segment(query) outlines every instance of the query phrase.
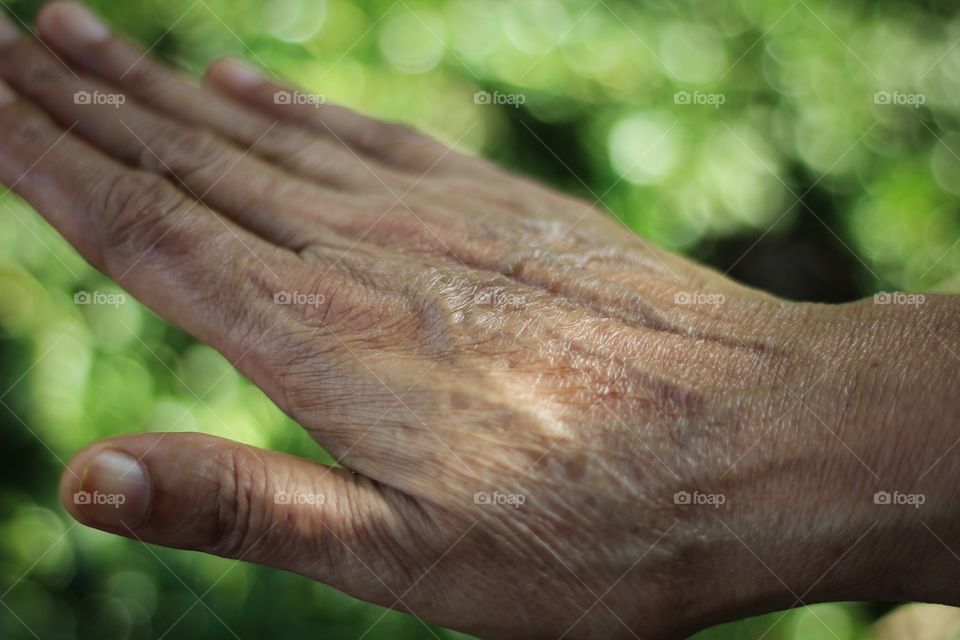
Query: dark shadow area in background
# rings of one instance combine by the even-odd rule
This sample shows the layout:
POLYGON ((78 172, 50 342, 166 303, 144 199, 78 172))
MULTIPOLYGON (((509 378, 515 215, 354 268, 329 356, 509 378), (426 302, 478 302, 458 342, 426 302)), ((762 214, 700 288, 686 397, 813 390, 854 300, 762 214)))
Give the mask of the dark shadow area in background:
MULTIPOLYGON (((823 193, 815 186, 817 179, 799 168, 794 168, 789 182, 794 193, 805 194, 802 203, 796 203, 790 212, 767 230, 721 238, 710 238, 688 252, 690 256, 748 285, 791 300, 830 303, 849 302, 863 297, 863 283, 870 280, 869 272, 839 239, 838 214, 833 196, 823 193)), ((493 158, 497 163, 590 201, 607 191, 607 177, 595 175, 589 152, 579 143, 578 122, 547 123, 521 109, 504 109, 509 123, 509 133, 502 138, 510 141, 510 146, 492 150, 493 158)))

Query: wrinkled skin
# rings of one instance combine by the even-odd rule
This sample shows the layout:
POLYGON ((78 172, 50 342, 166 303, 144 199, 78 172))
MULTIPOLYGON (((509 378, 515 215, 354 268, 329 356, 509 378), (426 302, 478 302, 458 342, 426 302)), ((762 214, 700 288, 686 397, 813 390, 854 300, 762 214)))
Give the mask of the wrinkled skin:
MULTIPOLYGON (((381 123, 332 105, 275 104, 274 95, 286 89, 230 60, 213 64, 201 89, 163 67, 123 40, 85 24, 77 6, 56 3, 39 17, 40 42, 5 28, 0 49, 0 74, 8 85, 0 112, 0 178, 29 201, 92 262, 160 314, 217 348, 344 465, 339 469, 198 434, 126 436, 94 444, 72 460, 63 481, 64 504, 81 522, 143 541, 235 557, 300 573, 361 598, 488 637, 676 637, 730 617, 824 599, 902 597, 902 585, 881 578, 895 566, 877 551, 899 541, 900 518, 869 528, 882 514, 867 500, 881 476, 903 479, 882 436, 902 423, 874 401, 911 388, 943 405, 948 383, 905 375, 879 355, 889 346, 922 339, 928 329, 957 345, 953 300, 932 298, 923 330, 913 329, 904 312, 861 305, 826 307, 780 301, 648 244, 593 205, 549 191, 398 125, 381 123), (148 477, 142 496, 133 487, 122 510, 73 503, 73 491, 106 485, 97 455, 108 450, 133 457, 148 477), (721 506, 675 504, 674 493, 722 494, 721 506), (122 104, 76 104, 78 92, 126 97, 122 104), (277 503, 276 493, 323 496, 322 505, 277 503)), ((900 453, 920 462, 933 459, 908 445, 900 453)), ((949 357, 917 355, 933 369, 949 357)), ((927 438, 945 450, 950 436, 927 438)))

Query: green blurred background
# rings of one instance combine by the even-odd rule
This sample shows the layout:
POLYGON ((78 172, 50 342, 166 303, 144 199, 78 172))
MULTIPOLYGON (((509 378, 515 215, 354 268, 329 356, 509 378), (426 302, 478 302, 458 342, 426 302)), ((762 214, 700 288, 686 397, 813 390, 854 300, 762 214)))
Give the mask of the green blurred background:
MULTIPOLYGON (((553 0, 145 0, 92 3, 109 21, 164 58, 198 74, 214 56, 237 54, 332 100, 384 118, 406 121, 460 147, 605 205, 631 228, 664 246, 686 253, 754 285, 794 299, 840 302, 890 288, 956 291, 960 285, 960 125, 960 10, 954 2, 782 0, 681 1, 553 0), (522 96, 523 106, 477 103, 477 91, 522 96)), ((104 436, 141 431, 196 430, 322 459, 326 455, 216 353, 165 324, 129 297, 118 305, 75 305, 76 292, 120 292, 79 258, 32 210, 10 194, 0 200, 0 470, 4 489, 0 503, 0 638, 303 638, 450 638, 463 636, 363 603, 298 577, 207 556, 150 547, 76 526, 59 507, 55 491, 64 460, 85 443, 104 436)), ((863 637, 870 622, 893 605, 829 604, 725 625, 698 638, 843 639, 863 637)), ((30 24, 40 2, 5 0, 8 10, 30 24)))

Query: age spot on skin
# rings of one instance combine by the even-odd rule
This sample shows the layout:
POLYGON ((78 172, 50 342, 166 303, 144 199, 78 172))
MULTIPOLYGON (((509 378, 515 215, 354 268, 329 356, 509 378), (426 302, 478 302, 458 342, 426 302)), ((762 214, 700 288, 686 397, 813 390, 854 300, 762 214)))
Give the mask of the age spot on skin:
POLYGON ((453 408, 459 410, 465 410, 471 408, 472 404, 470 397, 466 393, 459 391, 454 391, 451 395, 450 401, 453 408))
POLYGON ((563 463, 566 471, 570 479, 574 481, 579 481, 584 477, 587 465, 587 457, 582 453, 576 453, 565 459, 563 463))

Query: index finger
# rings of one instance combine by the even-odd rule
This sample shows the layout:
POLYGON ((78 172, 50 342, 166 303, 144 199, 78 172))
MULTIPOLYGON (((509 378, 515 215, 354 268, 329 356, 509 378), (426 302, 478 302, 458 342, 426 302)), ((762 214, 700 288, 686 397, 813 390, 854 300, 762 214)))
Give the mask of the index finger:
POLYGON ((273 291, 281 287, 280 273, 289 272, 295 256, 249 233, 190 198, 160 176, 125 167, 58 126, 48 116, 0 82, 0 181, 32 204, 86 259, 166 318, 229 355, 243 352, 238 336, 260 335, 269 327, 267 318, 273 291))

